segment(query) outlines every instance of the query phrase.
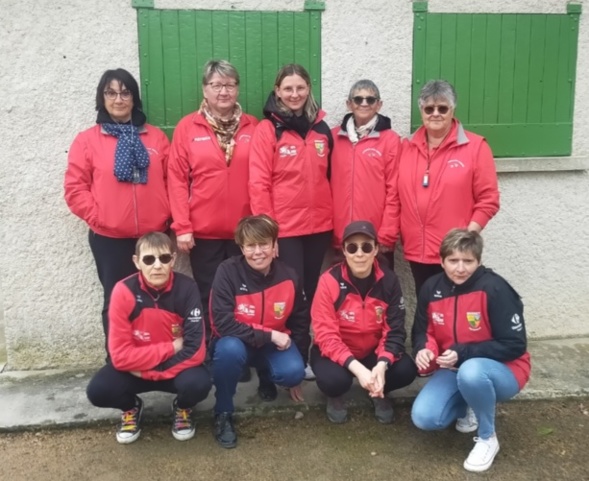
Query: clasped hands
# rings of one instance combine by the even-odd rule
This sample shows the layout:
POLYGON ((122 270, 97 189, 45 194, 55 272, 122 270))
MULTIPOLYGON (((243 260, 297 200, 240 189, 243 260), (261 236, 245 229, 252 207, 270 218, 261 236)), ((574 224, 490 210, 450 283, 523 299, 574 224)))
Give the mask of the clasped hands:
POLYGON ((418 351, 418 352, 415 358, 415 362, 419 370, 427 370, 431 362, 435 359, 436 364, 441 368, 449 369, 454 367, 458 361, 458 355, 456 351, 449 349, 445 350, 441 355, 436 358, 434 354, 430 349, 425 348, 418 351))

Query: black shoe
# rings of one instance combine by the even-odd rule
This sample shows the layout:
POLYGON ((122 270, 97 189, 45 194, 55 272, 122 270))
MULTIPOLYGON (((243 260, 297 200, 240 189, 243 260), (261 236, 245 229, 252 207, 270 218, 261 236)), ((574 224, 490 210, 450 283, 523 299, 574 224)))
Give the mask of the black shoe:
POLYGON ((237 442, 237 438, 233 423, 232 413, 225 412, 215 415, 215 438, 222 447, 227 449, 236 447, 237 442))
POLYGON ((239 380, 239 383, 246 383, 250 381, 251 379, 251 370, 249 366, 250 365, 246 365, 243 370, 241 374, 241 376, 239 380))
POLYGON ((258 387, 258 394, 262 401, 267 402, 272 402, 277 398, 278 392, 275 384, 271 382, 267 382, 261 381, 258 387))

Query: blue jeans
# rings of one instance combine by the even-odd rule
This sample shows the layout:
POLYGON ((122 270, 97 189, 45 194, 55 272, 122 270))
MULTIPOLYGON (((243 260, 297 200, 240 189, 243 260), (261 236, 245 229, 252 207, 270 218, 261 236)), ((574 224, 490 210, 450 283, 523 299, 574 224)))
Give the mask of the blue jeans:
POLYGON ((294 344, 284 351, 278 350, 274 344, 267 344, 260 348, 254 348, 243 343, 240 339, 229 336, 216 340, 213 347, 213 377, 216 390, 216 402, 214 410, 215 414, 234 411, 233 399, 239 379, 246 364, 253 366, 267 376, 270 381, 280 386, 291 387, 297 386, 303 381, 305 365, 301 355, 294 344))
POLYGON ((425 430, 434 430, 445 429, 458 418, 466 414, 467 405, 471 407, 476 415, 479 423, 478 436, 486 440, 495 433, 495 412, 496 402, 508 400, 517 394, 520 390, 516 379, 511 370, 503 363, 485 358, 473 358, 464 362, 457 371, 446 369, 438 369, 418 395, 412 407, 412 421, 419 428, 425 430))

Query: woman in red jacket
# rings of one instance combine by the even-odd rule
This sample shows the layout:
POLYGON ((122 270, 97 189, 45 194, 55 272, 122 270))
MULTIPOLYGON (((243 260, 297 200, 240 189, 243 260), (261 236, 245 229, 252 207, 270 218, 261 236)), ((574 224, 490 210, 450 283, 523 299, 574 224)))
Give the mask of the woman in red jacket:
POLYGON ((444 429, 455 422, 457 431, 464 433, 478 431, 474 447, 464 462, 464 468, 469 471, 480 472, 489 469, 500 448, 495 431, 495 410, 497 401, 505 401, 516 395, 528 381, 530 374, 530 357, 526 349, 527 342, 522 302, 518 294, 503 278, 481 265, 483 242, 479 234, 465 229, 453 229, 443 240, 440 251, 443 272, 430 278, 425 284, 419 295, 412 335, 416 363, 421 373, 436 371, 416 398, 412 410, 412 418, 415 425, 424 430, 444 429))
POLYGON ((199 287, 205 312, 204 317, 209 333, 209 296, 214 275, 220 263, 229 257, 241 254, 233 239, 233 234, 239 219, 250 214, 248 187, 248 159, 251 140, 257 121, 253 116, 243 113, 238 101, 240 77, 234 66, 225 60, 211 60, 205 65, 202 82, 204 98, 199 110, 181 119, 175 129, 170 154, 168 174, 168 190, 173 219, 172 228, 177 235, 178 250, 189 254, 193 275, 199 287))
POLYGON ((330 129, 323 120, 325 115, 312 96, 310 76, 301 65, 289 64, 281 68, 276 77, 274 91, 270 94, 264 109, 265 120, 260 121, 253 138, 250 155, 250 170, 249 189, 253 214, 266 214, 277 221, 280 227, 278 244, 280 259, 295 269, 303 284, 309 303, 313 299, 323 258, 331 240, 333 211, 329 181, 330 129))
POLYGON ((331 182, 334 210, 334 242, 339 248, 342 244, 342 236, 345 226, 352 221, 363 219, 368 220, 376 227, 379 240, 379 252, 385 255, 390 267, 393 268, 394 248, 398 235, 399 225, 397 195, 397 173, 400 144, 399 136, 391 129, 391 122, 389 118, 379 114, 382 104, 378 87, 370 80, 363 79, 355 82, 350 91, 346 106, 351 111, 344 118, 340 126, 333 129, 334 145, 332 159, 332 169, 331 182))
POLYGON ((394 272, 386 267, 380 265, 376 258, 379 249, 376 231, 373 225, 366 221, 355 221, 348 225, 343 232, 343 247, 345 261, 336 265, 322 275, 311 310, 312 326, 315 344, 311 351, 311 363, 319 389, 328 396, 327 417, 333 423, 344 423, 347 418, 347 411, 342 397, 350 388, 355 377, 373 400, 376 418, 382 423, 393 422, 393 408, 386 395, 393 390, 409 385, 415 379, 417 372, 413 360, 405 354, 405 307, 399 282, 394 272))
POLYGON ((89 241, 104 294, 102 321, 106 339, 108 330, 108 309, 113 288, 118 281, 134 273, 135 267, 132 261, 137 239, 148 232, 155 231, 163 232, 167 229, 170 212, 166 191, 166 168, 169 146, 168 139, 161 130, 146 123, 146 117, 142 110, 138 84, 132 75, 123 68, 107 70, 100 79, 96 92, 97 125, 78 134, 70 148, 64 184, 66 202, 71 211, 86 222, 89 228, 89 241))
POLYGON ((398 191, 400 206, 400 228, 405 258, 409 261, 414 279, 417 294, 427 278, 442 271, 439 261, 439 248, 443 238, 452 228, 466 228, 479 233, 499 210, 499 195, 496 171, 492 152, 484 138, 465 130, 454 116, 456 105, 456 94, 452 85, 442 80, 434 80, 427 83, 421 90, 418 102, 423 124, 411 137, 403 142, 399 168, 398 191))

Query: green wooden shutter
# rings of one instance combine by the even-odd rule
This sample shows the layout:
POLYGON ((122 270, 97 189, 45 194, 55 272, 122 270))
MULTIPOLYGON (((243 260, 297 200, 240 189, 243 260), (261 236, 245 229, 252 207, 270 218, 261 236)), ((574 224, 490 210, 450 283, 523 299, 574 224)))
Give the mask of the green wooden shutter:
POLYGON ((456 115, 467 128, 486 137, 496 157, 526 157, 571 155, 572 142, 574 87, 576 72, 578 25, 580 10, 579 5, 569 5, 569 14, 438 14, 426 12, 426 2, 419 2, 414 5, 413 99, 411 125, 412 132, 422 124, 417 103, 419 92, 426 81, 433 79, 445 79, 454 85, 458 96, 458 106, 456 115))
POLYGON ((308 10, 300 12, 288 12, 176 10, 158 10, 134 3, 138 10, 138 27, 142 100, 150 123, 163 129, 170 137, 179 119, 198 108, 202 99, 202 70, 205 62, 213 58, 229 60, 238 69, 241 79, 239 101, 245 112, 261 117, 264 103, 272 88, 277 71, 283 65, 289 63, 299 63, 309 71, 313 84, 313 92, 319 103, 321 92, 321 2, 314 2, 305 6, 308 10))

